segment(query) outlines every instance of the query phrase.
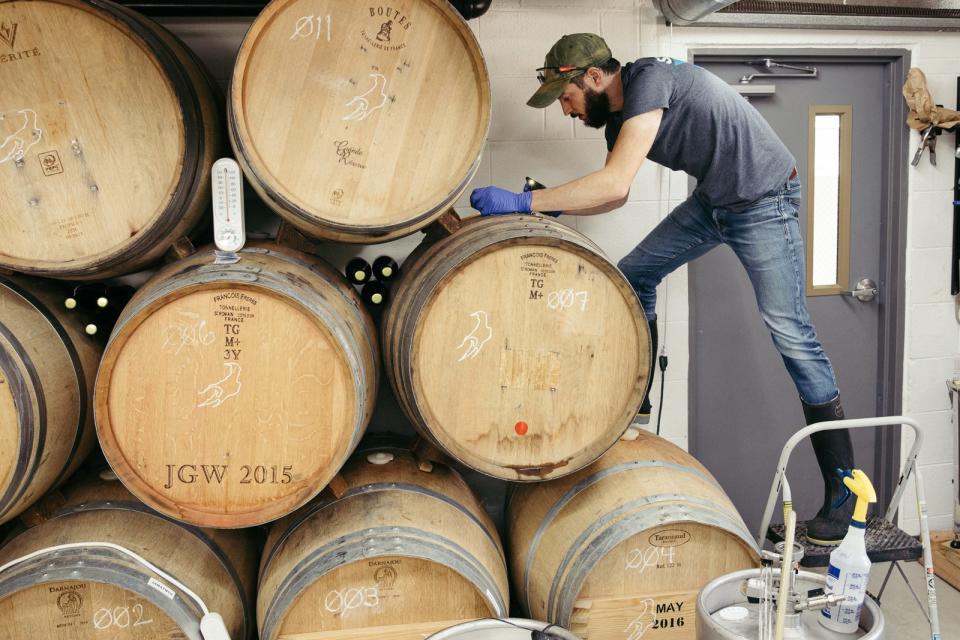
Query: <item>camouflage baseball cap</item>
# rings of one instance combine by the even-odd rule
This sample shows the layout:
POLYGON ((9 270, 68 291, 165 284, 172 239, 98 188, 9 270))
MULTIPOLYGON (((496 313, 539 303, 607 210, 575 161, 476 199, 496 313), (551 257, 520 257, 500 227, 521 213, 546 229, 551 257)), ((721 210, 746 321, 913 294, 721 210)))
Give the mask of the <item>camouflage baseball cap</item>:
POLYGON ((600 36, 590 33, 578 33, 580 34, 565 35, 558 40, 546 55, 543 68, 538 69, 541 86, 526 103, 529 107, 546 108, 559 97, 568 83, 574 78, 582 74, 591 66, 597 66, 611 59, 612 55, 608 46, 600 36))

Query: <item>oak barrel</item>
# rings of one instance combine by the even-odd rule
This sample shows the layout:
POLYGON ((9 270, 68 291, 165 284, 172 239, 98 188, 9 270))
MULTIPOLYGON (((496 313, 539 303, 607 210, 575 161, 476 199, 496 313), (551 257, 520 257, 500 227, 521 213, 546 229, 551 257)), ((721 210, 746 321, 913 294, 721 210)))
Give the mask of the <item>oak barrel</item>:
POLYGON ((468 25, 446 0, 406 0, 390 3, 364 3, 353 0, 273 0, 252 24, 239 51, 231 86, 228 114, 231 143, 250 183, 275 211, 308 235, 346 242, 362 243, 381 242, 413 233, 442 214, 462 193, 477 168, 489 125, 491 100, 488 74, 480 48, 468 25))
POLYGON ((386 369, 403 411, 422 436, 455 459, 485 474, 513 481, 545 480, 571 473, 595 460, 619 438, 635 416, 647 384, 650 356, 649 331, 639 301, 626 279, 593 242, 562 223, 536 216, 505 216, 467 221, 457 232, 431 245, 421 245, 406 262, 381 326, 386 369))
POLYGON ((253 638, 253 592, 256 570, 255 548, 246 532, 202 529, 171 520, 144 506, 115 481, 66 486, 58 500, 43 500, 57 505, 46 510, 37 524, 11 539, 0 551, 0 565, 35 552, 39 555, 0 574, 0 620, 4 620, 0 636, 7 640, 73 640, 79 638, 135 638, 139 640, 201 640, 198 626, 202 610, 183 587, 198 595, 208 609, 221 615, 233 640, 253 638), (137 562, 120 550, 89 545, 98 542, 112 543, 136 554, 180 582, 181 586, 137 562), (49 548, 70 543, 80 547, 57 550, 49 548))
POLYGON ((556 482, 517 486, 508 506, 509 557, 515 593, 531 617, 558 623, 586 640, 619 636, 694 640, 696 595, 712 579, 732 571, 758 566, 760 552, 731 501, 705 467, 679 447, 643 431, 635 441, 620 441, 592 466, 556 482))
POLYGON ((156 23, 106 0, 15 0, 0 3, 0 82, 4 92, 0 108, 0 193, 4 193, 4 206, 0 210, 0 266, 15 271, 60 278, 101 278, 134 271, 161 257, 177 239, 188 235, 201 219, 209 203, 209 171, 222 143, 219 109, 209 77, 186 47, 156 23))
POLYGON ((288 638, 354 640, 365 638, 415 640, 468 619, 506 615, 509 600, 505 561, 496 528, 475 496, 457 472, 438 464, 429 473, 420 470, 411 452, 399 449, 366 450, 349 461, 329 493, 298 512, 272 526, 261 565, 257 610, 261 640, 288 638))
POLYGON ((56 284, 26 277, 0 277, 0 523, 9 521, 72 473, 91 449, 95 440, 91 403, 93 384, 101 349, 84 333, 78 321, 69 317, 62 305, 63 297, 56 293, 56 284))
POLYGON ((271 244, 253 244, 242 250, 236 263, 217 263, 214 250, 207 249, 159 270, 128 304, 111 334, 97 378, 95 397, 97 431, 104 453, 124 484, 141 500, 166 515, 205 527, 247 527, 277 519, 296 509, 322 490, 355 448, 372 414, 377 387, 379 355, 373 323, 353 288, 330 266, 316 258, 271 244))

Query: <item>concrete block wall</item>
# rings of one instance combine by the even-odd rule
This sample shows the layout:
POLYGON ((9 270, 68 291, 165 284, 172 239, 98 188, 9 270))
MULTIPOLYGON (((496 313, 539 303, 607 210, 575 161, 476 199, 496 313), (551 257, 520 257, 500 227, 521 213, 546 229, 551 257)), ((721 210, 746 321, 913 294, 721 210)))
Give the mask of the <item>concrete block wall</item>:
MULTIPOLYGON (((960 71, 960 33, 831 31, 679 27, 667 28, 650 0, 495 0, 489 13, 470 23, 484 52, 492 83, 493 117, 479 171, 456 207, 463 215, 473 215, 468 199, 471 188, 491 184, 518 190, 527 174, 551 186, 583 175, 602 166, 607 151, 601 133, 563 116, 558 105, 541 111, 524 105, 537 86, 534 71, 553 42, 565 33, 592 31, 603 35, 621 62, 642 56, 668 55, 687 60, 690 49, 705 47, 754 47, 768 54, 779 48, 899 48, 911 50, 912 64, 925 70, 935 101, 955 107, 956 78, 960 71)), ((945 381, 960 370, 960 332, 949 290, 949 274, 953 165, 949 157, 953 135, 941 138, 941 165, 933 168, 926 159, 909 173, 906 315, 903 394, 904 413, 919 419, 927 438, 920 458, 932 528, 946 529, 951 527, 953 496, 952 477, 953 425, 945 381)), ((597 242, 614 262, 623 256, 685 197, 689 186, 686 176, 649 163, 642 166, 623 209, 602 216, 564 219, 597 242)), ((683 448, 687 447, 687 416, 689 307, 686 268, 668 277, 659 290, 659 323, 670 356, 662 421, 662 433, 683 448)), ((201 54, 224 85, 247 21, 219 22, 214 30, 208 22, 171 21, 167 24, 201 54)), ((384 252, 402 259, 419 239, 417 234, 404 240, 362 249, 360 254, 370 257, 384 252)), ((902 525, 914 534, 919 524, 911 490, 903 504, 902 525)), ((653 398, 661 394, 658 374, 653 398)), ((912 443, 905 437, 904 452, 912 443)), ((343 249, 353 255, 357 248, 343 249)))

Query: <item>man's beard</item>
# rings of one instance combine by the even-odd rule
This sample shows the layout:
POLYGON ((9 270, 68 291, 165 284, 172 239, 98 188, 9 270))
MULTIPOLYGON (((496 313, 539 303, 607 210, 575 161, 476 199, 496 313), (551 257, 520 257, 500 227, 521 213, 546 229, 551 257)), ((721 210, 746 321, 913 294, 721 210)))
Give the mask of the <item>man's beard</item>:
POLYGON ((584 88, 585 100, 585 117, 584 122, 586 126, 599 129, 605 126, 610 115, 610 101, 606 92, 598 92, 589 87, 584 88))

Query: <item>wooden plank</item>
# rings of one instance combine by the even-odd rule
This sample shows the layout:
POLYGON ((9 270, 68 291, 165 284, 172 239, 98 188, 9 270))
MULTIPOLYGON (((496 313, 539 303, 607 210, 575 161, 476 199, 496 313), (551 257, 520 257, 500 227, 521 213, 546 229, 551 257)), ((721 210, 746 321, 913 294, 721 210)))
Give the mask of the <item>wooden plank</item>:
POLYGON ((931 540, 935 573, 954 588, 960 591, 960 549, 954 549, 950 547, 950 543, 954 538, 954 533, 946 531, 937 531, 932 533, 931 540))
POLYGON ((584 640, 605 640, 610 638, 666 640, 696 640, 696 590, 679 593, 670 593, 647 596, 596 598, 575 602, 572 618, 571 631, 584 640))

